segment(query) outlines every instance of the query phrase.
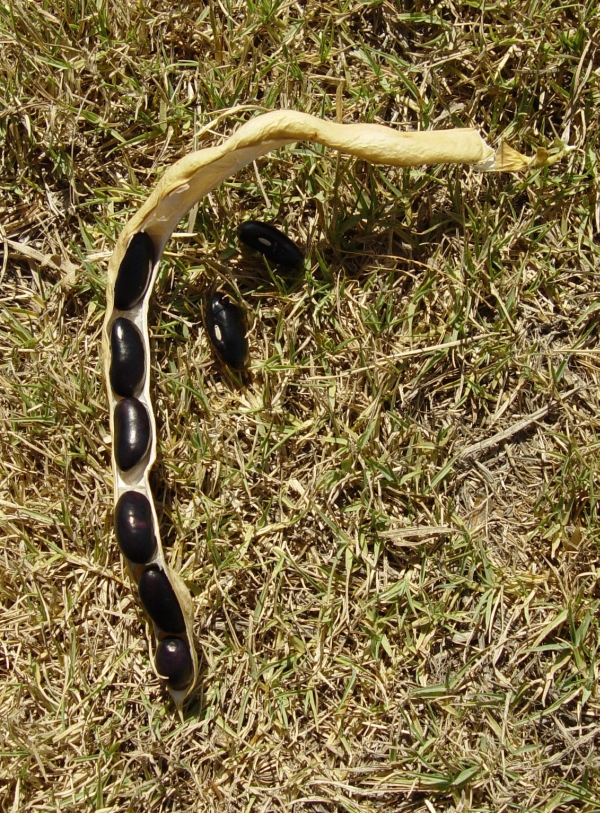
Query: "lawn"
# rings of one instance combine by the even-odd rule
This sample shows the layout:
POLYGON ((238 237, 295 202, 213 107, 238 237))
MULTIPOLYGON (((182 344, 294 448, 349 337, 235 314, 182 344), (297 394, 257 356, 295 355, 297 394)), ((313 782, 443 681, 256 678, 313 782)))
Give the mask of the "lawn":
POLYGON ((211 0, 207 3, 109 0, 0 0, 0 811, 403 813, 600 811, 600 564, 600 378, 598 332, 600 309, 600 3, 335 1, 211 0), (304 142, 268 154, 220 185, 189 212, 166 247, 149 314, 158 456, 151 480, 167 558, 192 592, 200 677, 195 691, 179 711, 152 670, 152 634, 114 540, 109 415, 101 352, 108 261, 118 236, 169 165, 193 150, 217 144, 255 114, 286 107, 340 122, 377 122, 402 131, 474 126, 494 148, 502 141, 530 157, 539 148, 569 150, 552 167, 489 175, 457 164, 405 169, 377 166, 304 142), (247 376, 230 373, 214 357, 203 324, 203 302, 215 286, 243 305, 249 326, 250 366, 247 376), (240 246, 235 229, 247 219, 265 220, 285 230, 306 252, 305 269, 291 278, 240 246))

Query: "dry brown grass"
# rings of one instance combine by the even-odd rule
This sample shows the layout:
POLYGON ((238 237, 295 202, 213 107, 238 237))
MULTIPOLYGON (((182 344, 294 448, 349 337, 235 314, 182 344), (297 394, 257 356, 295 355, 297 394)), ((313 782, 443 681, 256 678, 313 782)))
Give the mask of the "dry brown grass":
POLYGON ((600 809, 598 664, 599 422, 598 326, 600 266, 598 172, 600 81, 599 3, 397 4, 389 2, 146 2, 0 1, 0 247, 0 524, 2 531, 0 807, 7 811, 415 811, 590 811, 600 809), (193 212, 169 246, 151 312, 160 461, 155 471, 155 494, 172 561, 193 591, 202 674, 198 690, 179 718, 151 670, 145 624, 112 539, 107 409, 99 357, 106 262, 117 234, 167 164, 195 147, 207 145, 258 109, 290 106, 320 115, 417 127, 477 126, 494 145, 501 134, 525 153, 563 137, 575 148, 558 166, 521 177, 488 177, 458 168, 393 172, 301 145, 261 161, 221 187, 193 212), (228 285, 246 303, 251 324, 252 379, 244 388, 214 363, 200 322, 203 291, 215 281, 228 285), (274 276, 236 248, 235 225, 250 216, 285 224, 310 257, 310 270, 295 284, 274 276))

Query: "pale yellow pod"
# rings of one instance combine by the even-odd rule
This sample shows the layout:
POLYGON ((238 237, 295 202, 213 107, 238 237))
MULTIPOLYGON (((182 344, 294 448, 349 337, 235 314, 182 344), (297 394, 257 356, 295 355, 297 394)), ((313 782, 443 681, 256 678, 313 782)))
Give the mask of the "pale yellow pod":
MULTIPOLYGON (((193 680, 182 690, 169 689, 178 706, 192 690, 197 680, 198 666, 193 639, 193 606, 189 593, 182 580, 168 568, 161 545, 158 523, 149 485, 149 473, 156 456, 156 427, 150 395, 149 366, 149 344, 147 323, 148 303, 165 244, 182 216, 200 199, 233 173, 270 151, 298 141, 312 141, 372 163, 403 167, 448 163, 471 164, 484 171, 521 169, 530 162, 514 151, 495 154, 474 129, 415 132, 400 132, 386 126, 373 124, 342 124, 326 121, 307 114, 283 109, 254 117, 219 146, 199 150, 180 159, 166 171, 146 201, 122 230, 109 263, 107 281, 107 307, 103 333, 103 360, 109 398, 115 503, 124 491, 132 490, 142 492, 150 501, 157 545, 153 560, 143 565, 129 566, 135 580, 140 576, 138 568, 153 564, 165 572, 176 596, 185 621, 185 631, 177 634, 189 647, 193 663, 193 680), (150 425, 150 443, 147 451, 136 465, 124 472, 119 469, 115 456, 115 432, 114 411, 119 399, 112 391, 109 376, 111 361, 110 332, 113 322, 122 313, 114 308, 115 283, 130 240, 141 231, 151 238, 154 248, 154 262, 147 289, 140 302, 126 312, 126 318, 134 322, 142 334, 146 365, 146 373, 142 391, 137 397, 147 411, 150 425)), ((157 640, 165 634, 154 624, 157 640)))

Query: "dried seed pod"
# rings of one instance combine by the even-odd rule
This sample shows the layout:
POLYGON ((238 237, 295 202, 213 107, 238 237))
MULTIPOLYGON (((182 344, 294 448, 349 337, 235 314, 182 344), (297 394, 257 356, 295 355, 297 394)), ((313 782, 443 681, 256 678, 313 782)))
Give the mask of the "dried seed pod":
POLYGON ((145 370, 145 357, 143 337, 136 325, 128 319, 121 317, 114 321, 111 330, 111 361, 109 377, 112 389, 115 394, 122 397, 129 397, 138 395, 142 387, 145 370))
POLYGON ((147 452, 150 441, 150 424, 146 408, 141 401, 135 398, 124 398, 115 406, 114 415, 115 455, 118 468, 123 472, 127 472, 139 463, 147 452))
MULTIPOLYGON (((302 140, 309 140, 374 163, 403 167, 449 162, 477 163, 482 170, 516 170, 531 162, 506 149, 495 154, 473 129, 415 132, 399 132, 385 126, 369 124, 338 124, 290 110, 280 110, 253 117, 221 145, 200 150, 182 158, 166 171, 146 201, 121 232, 109 264, 107 283, 107 308, 102 340, 113 440, 113 473, 116 500, 125 491, 140 491, 150 495, 149 473, 156 456, 156 428, 150 400, 149 375, 143 376, 143 386, 137 398, 126 396, 120 402, 111 384, 111 327, 122 310, 141 328, 144 350, 148 353, 147 313, 150 293, 164 245, 182 217, 199 200, 227 177, 271 150, 302 140)), ((193 610, 189 592, 181 579, 166 566, 154 510, 150 502, 157 549, 140 578, 140 596, 153 620, 158 641, 172 630, 186 646, 192 662, 192 676, 189 684, 182 678, 188 667, 165 674, 170 693, 179 705, 193 688, 198 672, 195 648, 191 645, 193 610), (166 597, 168 609, 162 600, 166 597)), ((160 649, 160 660, 172 658, 169 644, 160 649)), ((144 369, 149 370, 149 360, 146 354, 144 369)), ((141 565, 135 564, 131 571, 136 573, 141 565)))
POLYGON ((120 497, 115 508, 114 524, 117 541, 122 552, 129 561, 138 564, 147 564, 153 559, 157 547, 150 502, 144 494, 136 491, 126 491, 120 497))
POLYGON ((132 237, 124 256, 120 264, 114 288, 114 306, 118 309, 124 311, 131 310, 139 303, 148 287, 154 263, 154 244, 147 233, 140 231, 132 237))
POLYGON ((247 221, 238 227, 238 236, 241 241, 253 249, 261 253, 271 262, 292 270, 298 270, 302 268, 304 263, 304 257, 302 252, 299 248, 288 236, 272 225, 258 221, 247 221))
POLYGON ((155 658, 156 669, 159 675, 167 680, 170 687, 178 691, 185 690, 192 682, 194 671, 192 658, 186 642, 176 637, 167 637, 162 639, 158 645, 155 658))
POLYGON ((245 368, 248 354, 248 344, 246 334, 246 323, 243 312, 240 307, 231 302, 227 296, 219 292, 215 292, 209 297, 206 307, 206 326, 208 334, 213 346, 223 361, 232 368, 237 370, 245 368))
POLYGON ((168 577, 165 572, 156 565, 150 565, 141 575, 138 585, 140 599, 144 608, 158 629, 167 633, 176 634, 185 632, 185 623, 181 607, 168 577))

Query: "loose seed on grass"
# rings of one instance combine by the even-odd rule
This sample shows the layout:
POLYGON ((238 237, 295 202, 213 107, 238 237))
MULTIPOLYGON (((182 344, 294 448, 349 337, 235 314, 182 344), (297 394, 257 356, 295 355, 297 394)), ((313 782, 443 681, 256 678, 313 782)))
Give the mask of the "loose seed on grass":
POLYGON ((119 310, 130 310, 140 302, 146 292, 154 263, 154 245, 148 234, 144 232, 139 232, 131 239, 120 265, 114 288, 114 306, 119 310))
POLYGON ((122 552, 127 559, 136 564, 145 564, 152 560, 156 550, 156 540, 154 532, 152 514, 150 503, 146 496, 136 491, 127 491, 121 495, 116 505, 114 521, 117 541, 122 552))
POLYGON ((227 296, 219 292, 215 292, 210 296, 206 308, 206 324, 209 337, 217 353, 225 363, 234 369, 243 369, 246 363, 248 354, 248 344, 246 336, 246 324, 243 312, 238 306, 231 302, 227 296))
POLYGON ((115 456, 118 467, 125 472, 133 468, 144 457, 150 442, 150 424, 148 414, 144 405, 137 398, 123 398, 116 406, 114 411, 115 447, 115 456))
POLYGON ((141 603, 152 620, 161 631, 173 634, 185 633, 185 623, 180 604, 165 572, 155 565, 151 565, 142 573, 138 586, 141 603))
POLYGON ((289 237, 272 225, 256 221, 247 221, 239 226, 238 231, 239 239, 245 244, 264 255, 269 261, 292 270, 299 270, 304 265, 304 257, 300 249, 289 237))
POLYGON ((110 383, 115 394, 125 398, 138 395, 143 382, 145 367, 144 345, 142 335, 136 325, 128 319, 121 317, 114 321, 111 331, 111 352, 110 383))

